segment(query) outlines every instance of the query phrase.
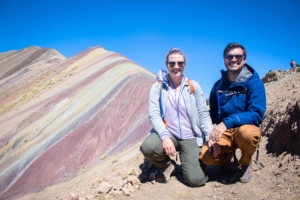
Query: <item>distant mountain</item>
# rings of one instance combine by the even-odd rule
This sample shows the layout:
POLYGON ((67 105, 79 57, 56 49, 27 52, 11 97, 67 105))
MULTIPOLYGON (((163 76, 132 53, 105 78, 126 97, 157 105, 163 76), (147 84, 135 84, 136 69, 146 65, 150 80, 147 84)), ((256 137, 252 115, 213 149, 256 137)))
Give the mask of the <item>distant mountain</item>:
POLYGON ((17 51, 12 51, 0 53, 0 186, 0 199, 15 198, 19 196, 39 191, 48 186, 74 177, 94 164, 100 162, 108 156, 118 153, 143 139, 151 128, 147 113, 148 107, 148 94, 155 77, 152 73, 121 55, 117 53, 107 51, 100 47, 94 47, 67 59, 56 50, 34 46, 17 51))
POLYGON ((35 46, 31 46, 33 47, 26 48, 19 51, 11 51, 3 53, 0 53, 0 69, 1 75, 0 80, 12 75, 15 73, 19 73, 26 68, 33 68, 33 66, 41 66, 41 65, 58 63, 66 59, 65 57, 60 54, 60 53, 53 49, 46 48, 40 49, 42 48, 35 46))

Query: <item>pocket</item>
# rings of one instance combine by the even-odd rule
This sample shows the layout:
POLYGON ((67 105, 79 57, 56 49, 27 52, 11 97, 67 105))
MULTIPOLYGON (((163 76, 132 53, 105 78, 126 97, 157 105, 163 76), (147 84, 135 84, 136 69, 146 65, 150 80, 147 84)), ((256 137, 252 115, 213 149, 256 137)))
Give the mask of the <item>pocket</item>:
POLYGON ((246 107, 246 95, 244 94, 237 94, 232 97, 233 99, 233 105, 235 108, 235 112, 233 113, 241 112, 245 111, 246 107))

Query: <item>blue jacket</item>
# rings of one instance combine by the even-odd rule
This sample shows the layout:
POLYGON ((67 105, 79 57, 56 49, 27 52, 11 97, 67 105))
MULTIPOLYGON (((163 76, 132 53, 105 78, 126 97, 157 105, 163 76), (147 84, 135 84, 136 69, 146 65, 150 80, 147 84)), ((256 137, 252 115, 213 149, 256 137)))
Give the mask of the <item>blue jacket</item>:
POLYGON ((250 124, 258 126, 260 125, 263 119, 266 109, 266 99, 265 88, 263 83, 256 72, 248 65, 246 63, 241 72, 237 78, 235 82, 230 82, 227 77, 227 71, 221 70, 222 78, 215 83, 211 91, 210 96, 210 112, 211 118, 214 123, 218 124, 223 121, 228 129, 238 127, 245 124, 250 124))

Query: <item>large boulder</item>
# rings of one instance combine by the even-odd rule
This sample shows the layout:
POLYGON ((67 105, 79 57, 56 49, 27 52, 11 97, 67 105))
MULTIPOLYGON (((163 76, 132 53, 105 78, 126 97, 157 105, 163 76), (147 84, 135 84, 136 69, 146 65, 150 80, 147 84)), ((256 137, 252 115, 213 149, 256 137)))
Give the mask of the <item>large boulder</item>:
POLYGON ((274 71, 270 70, 265 76, 265 77, 262 78, 262 80, 264 83, 268 83, 273 81, 277 81, 285 77, 287 75, 292 73, 288 70, 283 71, 279 70, 274 71))
POLYGON ((266 88, 267 94, 267 111, 263 122, 261 127, 263 135, 269 136, 268 141, 267 149, 269 153, 280 154, 285 151, 290 153, 300 155, 300 112, 300 87, 299 83, 300 79, 300 75, 299 73, 288 75, 276 73, 279 77, 283 75, 287 77, 272 84, 267 84, 266 88))

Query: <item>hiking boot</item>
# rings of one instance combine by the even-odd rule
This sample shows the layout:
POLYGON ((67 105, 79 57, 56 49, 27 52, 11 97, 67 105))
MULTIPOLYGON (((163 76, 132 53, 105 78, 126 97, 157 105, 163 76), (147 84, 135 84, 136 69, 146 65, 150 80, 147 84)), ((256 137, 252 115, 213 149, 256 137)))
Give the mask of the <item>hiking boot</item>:
POLYGON ((220 166, 219 169, 220 173, 221 171, 221 174, 229 174, 231 170, 230 168, 230 164, 229 166, 220 166))
POLYGON ((171 162, 170 163, 166 169, 164 169, 163 174, 163 176, 159 177, 158 176, 156 181, 161 183, 165 183, 169 181, 167 180, 169 180, 171 175, 175 168, 174 164, 171 162))
POLYGON ((253 170, 251 164, 247 166, 241 166, 240 175, 240 182, 245 183, 247 183, 253 180, 254 176, 253 178, 253 170))
POLYGON ((231 171, 231 160, 234 154, 232 152, 231 156, 229 153, 230 158, 231 159, 229 159, 227 164, 219 167, 219 172, 220 170, 221 174, 228 175, 231 171))

